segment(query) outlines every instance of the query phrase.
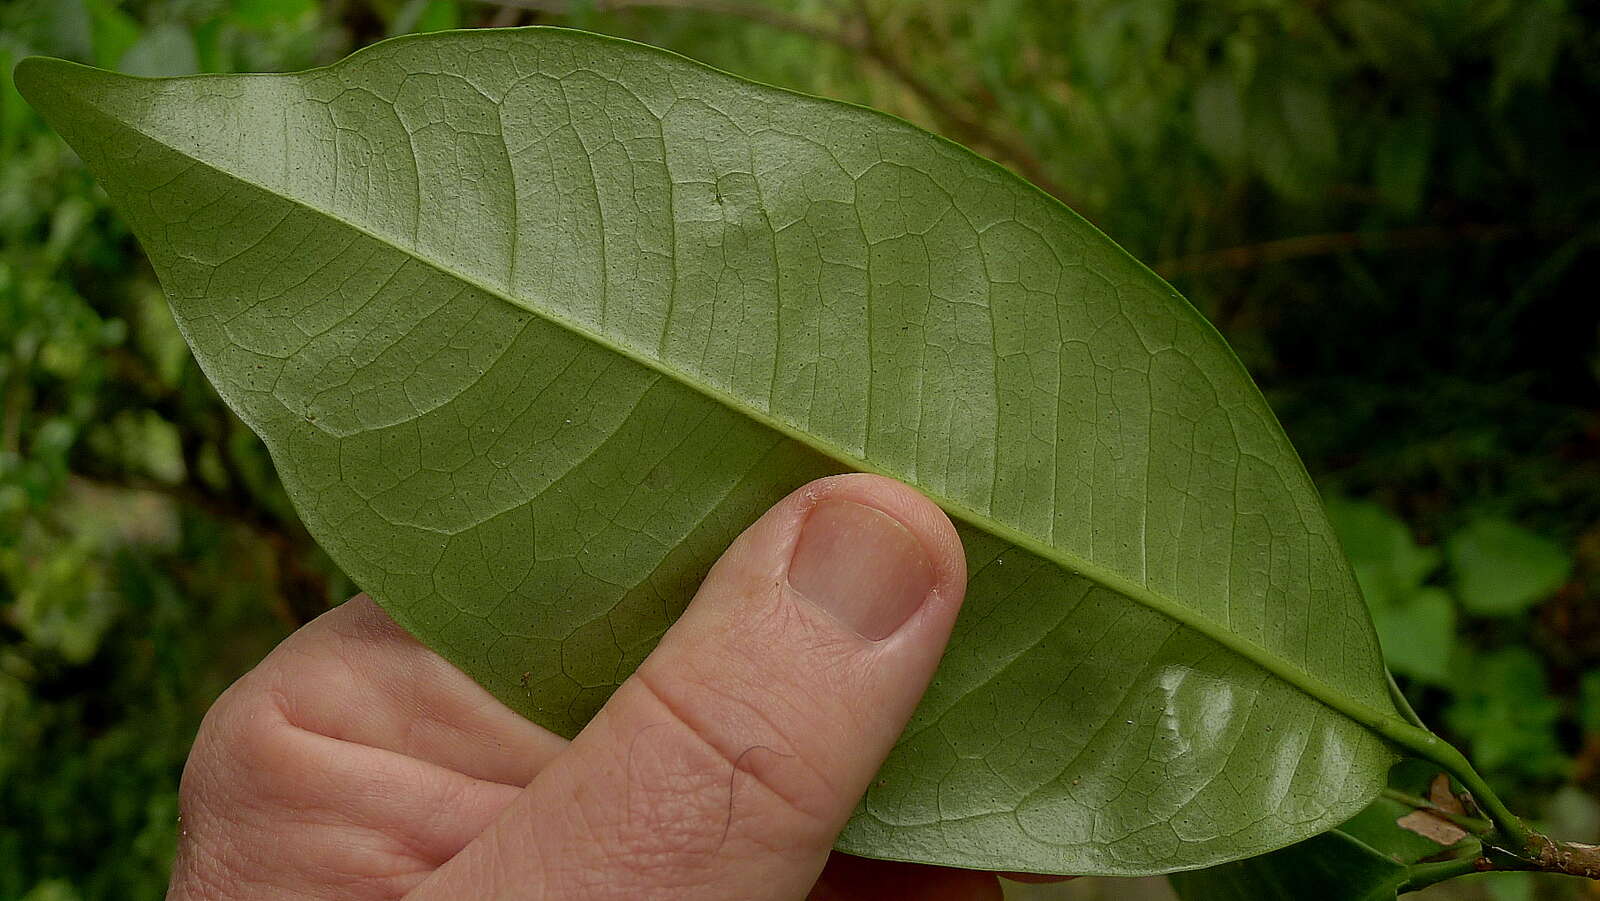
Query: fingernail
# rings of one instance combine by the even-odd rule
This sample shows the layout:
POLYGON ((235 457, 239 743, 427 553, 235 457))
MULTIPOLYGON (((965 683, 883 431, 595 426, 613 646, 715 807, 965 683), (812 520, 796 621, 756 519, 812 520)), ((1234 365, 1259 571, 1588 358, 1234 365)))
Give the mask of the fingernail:
POLYGON ((812 509, 803 527, 789 569, 788 583, 803 596, 864 637, 874 640, 885 638, 899 628, 923 602, 934 585, 933 569, 920 542, 905 526, 879 510, 849 500, 823 500, 812 509))

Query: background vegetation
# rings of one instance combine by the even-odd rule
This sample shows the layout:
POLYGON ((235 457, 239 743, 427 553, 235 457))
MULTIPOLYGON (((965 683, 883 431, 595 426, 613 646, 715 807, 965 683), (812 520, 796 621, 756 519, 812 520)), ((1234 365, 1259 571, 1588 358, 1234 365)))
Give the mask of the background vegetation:
MULTIPOLYGON (((77 160, 16 96, 8 74, 21 55, 47 53, 141 74, 302 69, 392 34, 452 27, 560 23, 642 39, 760 80, 888 109, 996 158, 1063 199, 1168 278, 1222 329, 1259 380, 1327 496, 1376 616, 1391 663, 1425 718, 1469 753, 1511 800, 1567 839, 1600 839, 1600 309, 1593 286, 1600 281, 1600 9, 1561 0, 798 0, 507 0, 0 0, 0 690, 0 899, 158 898, 175 841, 176 785, 187 746, 209 701, 286 633, 354 590, 299 526, 258 443, 223 407, 189 358, 143 255, 77 160)), ((1502 899, 1575 897, 1581 885, 1509 876, 1474 890, 1502 899)))

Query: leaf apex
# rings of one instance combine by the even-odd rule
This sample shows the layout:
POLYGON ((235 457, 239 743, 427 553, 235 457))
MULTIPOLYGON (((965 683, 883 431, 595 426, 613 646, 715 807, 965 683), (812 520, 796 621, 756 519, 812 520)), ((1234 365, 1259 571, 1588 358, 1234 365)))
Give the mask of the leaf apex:
POLYGON ((51 113, 60 106, 62 101, 93 88, 96 82, 104 82, 117 77, 115 73, 60 58, 41 56, 28 56, 19 61, 13 69, 13 81, 17 90, 27 102, 48 119, 52 118, 51 113), (71 82, 77 82, 75 90, 65 90, 71 82))

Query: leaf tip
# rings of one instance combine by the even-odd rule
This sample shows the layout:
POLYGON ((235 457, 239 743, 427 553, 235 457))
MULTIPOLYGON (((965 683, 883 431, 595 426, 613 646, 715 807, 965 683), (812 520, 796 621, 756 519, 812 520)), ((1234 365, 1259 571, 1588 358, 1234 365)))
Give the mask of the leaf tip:
POLYGON ((12 76, 16 90, 29 104, 42 111, 51 88, 60 84, 64 70, 75 65, 65 60, 42 56, 28 56, 20 60, 13 69, 12 76))
POLYGON ((42 56, 28 56, 19 61, 13 69, 12 77, 16 89, 27 102, 49 120, 52 111, 60 106, 62 102, 90 92, 100 82, 117 76, 113 73, 64 59, 42 56))

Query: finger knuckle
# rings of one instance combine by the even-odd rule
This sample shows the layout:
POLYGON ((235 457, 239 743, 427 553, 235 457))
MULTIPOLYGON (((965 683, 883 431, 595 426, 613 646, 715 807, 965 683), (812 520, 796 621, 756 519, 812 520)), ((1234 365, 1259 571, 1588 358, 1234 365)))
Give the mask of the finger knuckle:
MULTIPOLYGON (((760 818, 790 839, 809 838, 826 832, 838 801, 836 788, 801 750, 807 743, 790 734, 791 724, 809 721, 801 710, 771 711, 765 688, 748 685, 727 686, 719 679, 700 679, 689 669, 666 676, 641 668, 639 682, 665 719, 685 757, 680 789, 697 791, 708 801, 719 836, 726 833, 731 818, 760 818)), ((761 829, 741 829, 741 835, 760 837, 761 829)))

